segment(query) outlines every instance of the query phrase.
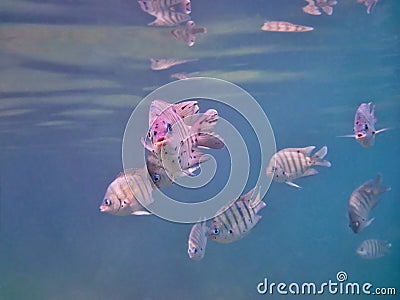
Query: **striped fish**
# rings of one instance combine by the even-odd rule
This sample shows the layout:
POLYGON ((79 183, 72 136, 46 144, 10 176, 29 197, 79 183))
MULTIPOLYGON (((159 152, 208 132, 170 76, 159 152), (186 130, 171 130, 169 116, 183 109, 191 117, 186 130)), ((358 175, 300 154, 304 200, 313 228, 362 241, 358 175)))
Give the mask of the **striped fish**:
POLYGON ((197 61, 197 59, 191 59, 181 60, 175 59, 169 58, 171 59, 161 58, 150 58, 151 68, 153 70, 163 70, 168 69, 174 66, 190 62, 197 61))
POLYGON ((211 220, 211 224, 209 234, 210 239, 220 243, 230 243, 241 239, 248 234, 253 227, 261 220, 261 216, 256 214, 267 205, 260 199, 260 192, 254 188, 246 194, 241 196, 225 210, 221 209, 220 212, 222 212, 211 220))
POLYGON ((261 28, 261 30, 265 31, 278 32, 300 32, 311 31, 315 28, 306 26, 293 24, 288 22, 280 21, 266 21, 261 28))
POLYGON ((362 258, 369 259, 374 259, 382 257, 389 252, 392 245, 392 244, 388 242, 383 240, 373 239, 367 239, 369 240, 364 240, 356 250, 356 253, 359 254, 362 258))
POLYGON ((154 201, 152 197, 152 192, 155 188, 155 186, 152 182, 148 174, 147 167, 131 169, 125 172, 123 172, 108 186, 99 211, 118 216, 137 215, 151 215, 141 204, 149 205, 154 201))
POLYGON ((140 6, 143 11, 157 18, 155 20, 147 25, 152 26, 164 26, 169 27, 178 25, 189 20, 190 20, 191 6, 190 0, 154 0, 150 1, 146 0, 144 1, 138 1, 140 6))
POLYGON ((314 166, 319 166, 330 167, 331 165, 330 161, 323 160, 327 153, 327 147, 325 146, 311 156, 311 152, 315 149, 315 145, 303 148, 289 148, 283 149, 274 154, 269 163, 267 170, 267 176, 271 177, 274 181, 287 184, 299 188, 301 187, 292 181, 299 178, 318 174, 318 171, 311 167, 314 166))
POLYGON ((205 34, 207 33, 207 29, 203 27, 195 28, 195 24, 193 21, 189 21, 181 28, 177 28, 171 31, 172 34, 177 40, 182 39, 184 43, 190 47, 194 45, 196 40, 196 34, 205 34))
POLYGON ((198 260, 196 261, 203 259, 205 253, 208 235, 208 232, 209 228, 207 227, 205 222, 200 222, 202 223, 197 223, 193 225, 192 229, 191 229, 188 241, 188 253, 189 257, 193 260, 198 260))
POLYGON ((377 174, 376 178, 372 180, 366 182, 356 189, 352 193, 349 200, 348 210, 349 218, 349 225, 354 233, 359 233, 373 222, 374 218, 368 220, 368 216, 370 212, 379 202, 378 195, 388 191, 390 191, 391 187, 384 186, 381 184, 382 180, 382 176, 379 174, 377 174))

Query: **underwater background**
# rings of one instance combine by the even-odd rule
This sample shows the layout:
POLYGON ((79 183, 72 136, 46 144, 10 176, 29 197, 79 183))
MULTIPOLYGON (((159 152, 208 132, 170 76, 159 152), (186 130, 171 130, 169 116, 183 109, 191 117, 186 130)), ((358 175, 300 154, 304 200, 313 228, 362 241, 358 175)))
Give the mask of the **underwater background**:
MULTIPOLYGON (((198 26, 207 27, 207 34, 198 36, 194 46, 190 47, 170 35, 171 28, 147 27, 154 18, 141 11, 137 1, 125 0, 2 0, 0 13, 0 299, 281 299, 281 294, 257 294, 257 284, 267 278, 272 282, 324 282, 335 279, 338 271, 345 271, 350 282, 369 282, 378 287, 395 287, 400 294, 400 158, 399 128, 400 124, 399 54, 400 2, 393 0, 380 0, 370 15, 366 13, 366 8, 354 0, 339 0, 332 15, 309 16, 300 9, 308 3, 300 0, 204 1, 193 0, 191 16, 198 26), (273 182, 264 200, 267 205, 260 213, 263 218, 247 237, 232 244, 219 244, 209 241, 204 259, 198 262, 190 260, 187 253, 187 239, 192 225, 174 223, 152 216, 116 217, 98 211, 107 186, 122 170, 122 140, 126 124, 137 103, 151 91, 171 81, 170 75, 177 72, 199 72, 195 75, 229 80, 246 90, 256 99, 267 115, 274 131, 277 149, 315 145, 318 149, 326 144, 331 168, 319 168, 320 174, 296 181, 303 189, 273 182), (354 234, 348 226, 347 206, 350 193, 364 182, 375 177, 378 172, 383 175, 383 184, 393 187, 370 214, 377 219, 360 234, 354 234), (360 103, 371 101, 376 105, 377 128, 391 127, 390 131, 378 134, 373 148, 363 148, 353 139, 343 139, 336 136, 352 133, 354 114, 360 103), (364 260, 354 252, 362 241, 370 238, 389 240, 393 245, 390 254, 375 260, 364 260), (265 20, 284 21, 315 27, 312 32, 288 33, 263 32, 259 29, 265 20), (200 60, 161 71, 151 71, 149 59, 153 57, 196 58, 200 60)), ((361 296, 333 295, 325 293, 323 299, 347 298, 360 299, 361 296)), ((368 299, 396 299, 396 296, 369 296, 368 299)), ((319 296, 296 295, 297 300, 319 296)), ((149 122, 145 114, 142 122, 149 122)))

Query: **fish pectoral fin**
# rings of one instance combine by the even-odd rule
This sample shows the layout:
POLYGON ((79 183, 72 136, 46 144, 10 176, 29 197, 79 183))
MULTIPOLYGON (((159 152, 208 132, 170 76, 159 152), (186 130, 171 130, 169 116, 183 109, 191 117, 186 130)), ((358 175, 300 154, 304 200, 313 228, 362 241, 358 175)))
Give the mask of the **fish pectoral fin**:
POLYGON ((142 139, 140 139, 143 146, 148 150, 152 152, 153 152, 154 149, 153 148, 151 144, 145 141, 147 140, 143 137, 140 138, 142 139))
POLYGON ((336 137, 338 137, 353 138, 355 138, 355 135, 354 134, 351 134, 347 135, 341 135, 336 137))
POLYGON ((144 216, 151 215, 153 214, 149 212, 144 210, 140 210, 132 212, 132 215, 137 215, 144 216))
POLYGON ((376 218, 372 218, 370 219, 366 222, 364 224, 363 228, 365 228, 369 226, 370 224, 371 226, 371 224, 375 219, 376 218))
POLYGON ((319 173, 316 169, 311 168, 309 169, 304 172, 302 177, 310 176, 315 175, 319 173))
POLYGON ((375 135, 381 132, 388 131, 386 130, 390 130, 393 128, 384 128, 377 130, 372 133, 375 134, 375 135))
POLYGON ((285 183, 291 186, 301 189, 302 187, 290 181, 286 181, 285 183))

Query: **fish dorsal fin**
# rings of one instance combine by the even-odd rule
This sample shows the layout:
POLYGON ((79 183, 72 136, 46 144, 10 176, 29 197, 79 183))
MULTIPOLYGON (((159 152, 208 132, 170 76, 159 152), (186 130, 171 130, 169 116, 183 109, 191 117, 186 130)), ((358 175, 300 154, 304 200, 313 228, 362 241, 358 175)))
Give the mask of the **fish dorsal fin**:
POLYGON ((150 106, 149 113, 149 128, 152 127, 153 124, 157 117, 166 109, 171 105, 170 103, 160 100, 153 100, 150 106))
POLYGON ((173 104, 174 108, 179 116, 182 118, 186 118, 185 117, 197 114, 199 112, 198 101, 184 101, 184 102, 173 104))
POLYGON ((306 155, 306 156, 310 156, 312 151, 317 147, 314 146, 310 146, 303 148, 299 148, 300 152, 306 155))
POLYGON ((261 200, 259 188, 258 187, 257 191, 254 191, 252 197, 249 201, 249 205, 251 208, 255 208, 262 202, 261 200))
POLYGON ((254 208, 261 202, 259 188, 260 187, 256 186, 248 192, 240 197, 239 198, 238 200, 246 201, 248 203, 249 207, 254 208))

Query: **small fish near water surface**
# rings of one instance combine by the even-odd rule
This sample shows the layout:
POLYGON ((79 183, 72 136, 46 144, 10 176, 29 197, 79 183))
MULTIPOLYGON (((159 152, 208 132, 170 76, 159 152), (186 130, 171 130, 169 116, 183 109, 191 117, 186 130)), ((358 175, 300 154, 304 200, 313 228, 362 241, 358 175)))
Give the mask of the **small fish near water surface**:
POLYGON ((302 32, 311 31, 315 29, 312 27, 300 25, 293 24, 288 22, 280 21, 266 21, 261 28, 262 31, 279 32, 302 32))
POLYGON ((355 233, 359 233, 368 226, 372 223, 375 218, 369 219, 368 218, 370 212, 381 200, 377 197, 381 194, 389 191, 392 189, 390 187, 382 185, 382 176, 378 173, 375 179, 369 180, 364 183, 352 192, 349 201, 348 208, 349 222, 349 226, 353 231, 355 233))
POLYGON ((156 26, 171 27, 190 20, 191 6, 190 0, 141 0, 143 1, 138 1, 140 8, 145 12, 157 18, 152 22, 147 25, 152 26, 156 26))
POLYGON ((150 58, 150 65, 151 69, 157 71, 161 70, 165 70, 177 65, 184 64, 190 62, 196 61, 199 59, 191 59, 181 60, 170 58, 150 58))
POLYGON ((331 167, 331 162, 322 159, 326 156, 328 150, 326 146, 323 147, 311 156, 311 152, 315 149, 315 145, 303 148, 289 148, 283 149, 274 154, 270 160, 267 170, 267 176, 272 178, 274 181, 287 184, 299 188, 301 187, 293 182, 293 180, 303 177, 319 174, 318 171, 311 167, 318 166, 331 167))
POLYGON ((183 26, 177 28, 171 31, 172 35, 178 40, 182 39, 183 42, 190 47, 194 45, 196 40, 196 35, 199 34, 205 34, 207 33, 207 29, 203 27, 200 27, 196 28, 195 22, 194 22, 190 20, 183 26))
POLYGON ((375 114, 375 106, 371 102, 367 103, 362 103, 358 108, 355 115, 354 121, 354 125, 353 130, 354 134, 348 135, 338 136, 341 137, 348 137, 355 138, 358 143, 364 147, 372 147, 375 142, 375 137, 378 133, 389 130, 391 128, 383 128, 378 130, 375 128, 375 124, 377 121, 375 114))

